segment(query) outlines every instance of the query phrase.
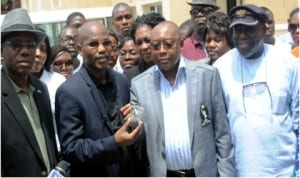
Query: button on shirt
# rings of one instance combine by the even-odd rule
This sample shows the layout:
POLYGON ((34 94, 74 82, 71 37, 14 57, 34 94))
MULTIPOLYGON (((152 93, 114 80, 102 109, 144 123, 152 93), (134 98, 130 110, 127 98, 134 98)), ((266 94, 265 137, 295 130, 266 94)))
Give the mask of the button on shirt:
POLYGON ((172 170, 191 169, 192 167, 191 147, 189 133, 187 111, 186 81, 185 65, 183 60, 181 60, 175 81, 172 87, 168 81, 156 65, 156 71, 160 77, 160 81, 161 97, 163 109, 164 116, 165 146, 167 166, 167 170, 172 170))

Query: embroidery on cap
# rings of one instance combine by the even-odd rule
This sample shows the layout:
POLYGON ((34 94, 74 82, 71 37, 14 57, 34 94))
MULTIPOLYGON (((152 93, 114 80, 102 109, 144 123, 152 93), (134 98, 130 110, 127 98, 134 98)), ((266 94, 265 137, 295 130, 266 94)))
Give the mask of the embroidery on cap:
POLYGON ((246 10, 244 9, 239 9, 241 10, 237 10, 236 13, 236 17, 240 18, 244 18, 246 15, 246 10))

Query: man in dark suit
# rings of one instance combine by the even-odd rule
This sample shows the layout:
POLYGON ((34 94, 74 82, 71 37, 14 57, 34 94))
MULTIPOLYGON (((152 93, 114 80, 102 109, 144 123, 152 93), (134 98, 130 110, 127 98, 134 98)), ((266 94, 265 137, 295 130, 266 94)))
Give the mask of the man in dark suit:
POLYGON ((55 111, 63 157, 71 163, 70 175, 83 177, 88 176, 107 177, 105 176, 131 176, 131 159, 128 146, 135 142, 140 134, 142 126, 141 121, 135 129, 129 127, 130 118, 124 122, 120 109, 129 102, 129 88, 127 80, 125 76, 108 68, 108 61, 111 50, 111 42, 109 39, 109 34, 104 25, 97 21, 88 21, 79 29, 79 42, 78 49, 84 60, 83 67, 63 84, 61 85, 56 94, 56 106, 55 111), (131 132, 127 131, 131 128, 131 132))
POLYGON ((131 87, 131 100, 144 108, 142 119, 144 124, 147 156, 149 163, 150 176, 169 177, 213 177, 220 176, 231 177, 235 176, 235 172, 233 163, 234 153, 225 108, 220 77, 216 68, 204 64, 200 64, 196 62, 188 61, 181 55, 180 48, 182 44, 178 27, 172 22, 167 21, 161 23, 154 27, 151 34, 151 45, 153 58, 156 65, 152 67, 132 80, 131 87))
POLYGON ((49 96, 47 88, 43 83, 29 74, 34 61, 36 45, 45 38, 45 34, 35 29, 26 10, 20 8, 10 11, 4 18, 1 28, 1 50, 3 58, 3 67, 1 73, 1 146, 1 175, 13 177, 17 176, 28 177, 34 177, 47 176, 52 168, 54 167, 57 161, 57 154, 52 116, 49 96))

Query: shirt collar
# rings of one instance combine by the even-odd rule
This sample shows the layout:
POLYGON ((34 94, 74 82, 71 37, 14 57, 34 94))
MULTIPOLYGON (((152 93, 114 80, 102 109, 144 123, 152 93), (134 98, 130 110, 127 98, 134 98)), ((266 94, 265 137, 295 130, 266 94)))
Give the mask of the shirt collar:
MULTIPOLYGON (((14 89, 16 92, 16 93, 27 92, 25 90, 21 88, 8 76, 7 76, 14 89)), ((29 88, 30 90, 28 91, 35 91, 35 87, 30 84, 29 83, 29 88)))

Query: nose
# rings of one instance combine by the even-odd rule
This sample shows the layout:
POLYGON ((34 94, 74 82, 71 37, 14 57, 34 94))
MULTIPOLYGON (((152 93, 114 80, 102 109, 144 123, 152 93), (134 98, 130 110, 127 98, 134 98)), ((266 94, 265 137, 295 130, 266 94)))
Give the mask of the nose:
POLYGON ((41 55, 41 50, 38 48, 37 47, 35 51, 36 53, 36 57, 40 57, 41 55))
POLYGON ((128 23, 128 21, 124 16, 122 19, 122 23, 123 25, 128 23))
POLYGON ((207 47, 212 48, 216 47, 216 41, 215 40, 211 40, 211 41, 207 43, 207 47))
POLYGON ((104 45, 102 44, 104 43, 100 43, 98 47, 98 53, 102 53, 106 51, 106 49, 104 45))

